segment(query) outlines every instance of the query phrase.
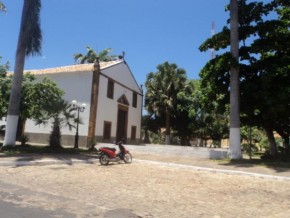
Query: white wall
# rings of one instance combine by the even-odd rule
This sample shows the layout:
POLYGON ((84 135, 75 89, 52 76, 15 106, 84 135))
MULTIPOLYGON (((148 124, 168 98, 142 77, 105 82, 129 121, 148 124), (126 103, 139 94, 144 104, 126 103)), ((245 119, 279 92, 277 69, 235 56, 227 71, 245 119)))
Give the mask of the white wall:
POLYGON ((0 118, 0 126, 5 125, 6 125, 6 117, 2 117, 4 118, 0 118))
POLYGON ((102 73, 116 81, 117 81, 123 84, 121 85, 115 82, 114 85, 114 95, 113 99, 107 98, 107 90, 108 78, 101 75, 100 80, 100 87, 99 100, 97 112, 98 114, 97 120, 96 135, 103 135, 103 127, 104 121, 112 122, 111 136, 114 137, 116 136, 117 128, 118 103, 118 99, 124 94, 129 102, 128 113, 127 138, 131 138, 131 126, 133 125, 137 127, 136 137, 139 138, 140 134, 141 116, 141 105, 142 97, 138 93, 137 104, 137 108, 132 107, 133 92, 131 89, 140 94, 140 90, 128 68, 123 62, 122 64, 102 70, 102 73), (106 108, 103 106, 106 105, 106 108))
MULTIPOLYGON (((141 114, 141 105, 142 98, 140 94, 140 90, 135 80, 128 67, 125 63, 120 63, 118 64, 101 70, 101 73, 123 84, 114 83, 114 99, 107 98, 107 92, 108 78, 102 75, 100 77, 97 116, 96 135, 99 136, 103 135, 103 129, 104 121, 108 121, 112 122, 111 136, 114 137, 116 136, 118 104, 118 100, 124 93, 129 101, 128 114, 127 138, 131 138, 131 126, 133 125, 137 127, 136 137, 139 138, 140 134, 141 114), (138 93, 137 108, 132 107, 133 90, 138 93)), ((83 113, 80 113, 80 117, 84 124, 79 124, 79 136, 87 136, 89 119, 91 88, 92 71, 77 71, 75 72, 61 72, 37 75, 36 73, 37 80, 42 80, 45 76, 57 82, 59 88, 65 91, 64 99, 71 103, 72 100, 76 100, 81 104, 86 103, 87 107, 83 113)), ((51 133, 51 123, 47 126, 40 125, 36 127, 34 121, 28 120, 26 123, 25 131, 31 133, 51 133)), ((76 130, 74 128, 70 131, 68 127, 63 127, 61 131, 63 135, 74 135, 76 130)))
MULTIPOLYGON (((45 76, 57 82, 59 88, 65 91, 64 99, 70 102, 73 100, 77 100, 80 104, 84 103, 88 104, 84 112, 80 113, 80 117, 84 124, 79 124, 79 135, 86 136, 88 130, 89 110, 90 106, 89 104, 90 100, 91 82, 92 72, 71 72, 69 73, 63 73, 43 75, 37 75, 37 80, 42 80, 45 76)), ((46 126, 42 125, 36 126, 33 120, 28 120, 25 127, 25 131, 32 133, 50 133, 51 129, 51 123, 46 126)), ((75 129, 69 130, 68 126, 61 129, 62 134, 67 135, 75 135, 75 129)))
POLYGON ((127 64, 123 62, 121 63, 116 65, 112 67, 108 67, 108 68, 102 70, 102 73, 128 87, 129 87, 140 94, 140 90, 138 85, 135 80, 133 75, 132 75, 130 70, 127 64))

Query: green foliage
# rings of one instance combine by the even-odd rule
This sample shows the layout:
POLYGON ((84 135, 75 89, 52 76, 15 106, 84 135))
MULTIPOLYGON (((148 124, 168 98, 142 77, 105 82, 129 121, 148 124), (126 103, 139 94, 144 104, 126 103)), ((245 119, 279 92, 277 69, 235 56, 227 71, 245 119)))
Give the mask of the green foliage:
POLYGON ((159 116, 166 111, 171 111, 176 104, 178 91, 179 93, 185 85, 186 79, 186 73, 183 69, 179 69, 176 64, 171 64, 166 62, 157 66, 157 72, 154 73, 152 72, 147 75, 145 86, 146 86, 147 91, 145 95, 145 106, 148 112, 155 115, 159 116))
POLYGON ((29 141, 29 136, 24 134, 23 136, 22 134, 19 140, 21 142, 21 146, 26 146, 28 141, 29 141))
MULTIPOLYGON (((13 79, 13 86, 11 89, 8 111, 8 113, 19 117, 20 113, 20 106, 22 91, 21 84, 23 77, 23 70, 25 63, 25 56, 31 56, 36 55, 41 53, 41 47, 42 35, 40 25, 40 16, 41 0, 25 0, 23 4, 22 14, 17 46, 16 52, 14 76, 13 79)), ((14 137, 14 134, 7 134, 7 141, 12 144, 11 146, 15 146, 16 137, 14 137)), ((17 132, 17 126, 12 123, 8 122, 7 125, 11 125, 8 130, 12 132, 17 132)))
POLYGON ((192 104, 190 104, 189 116, 191 119, 191 128, 196 138, 200 138, 204 140, 212 139, 217 146, 219 146, 222 139, 227 137, 228 127, 228 117, 227 108, 219 109, 219 101, 224 101, 223 95, 214 95, 214 98, 208 98, 208 96, 203 95, 203 92, 200 81, 194 81, 194 89, 191 94, 192 98, 192 104))
POLYGON ((149 138, 151 143, 154 144, 165 144, 165 135, 160 133, 160 132, 157 133, 153 132, 149 132, 149 138))
MULTIPOLYGON (((59 119, 58 114, 64 110, 62 109, 68 107, 66 103, 62 99, 64 92, 58 88, 56 83, 50 79, 46 78, 39 82, 37 82, 35 76, 28 73, 24 75, 22 83, 22 92, 20 106, 21 111, 20 116, 21 120, 31 119, 35 120, 37 124, 43 123, 47 123, 49 119, 54 118, 53 133, 50 139, 50 145, 53 147, 60 147, 60 130, 58 134, 57 125, 63 119, 57 120, 59 119)), ((0 117, 6 116, 8 104, 12 81, 12 75, 8 76, 4 73, 2 78, 0 76, 0 117)), ((65 118, 70 117, 74 121, 74 115, 67 115, 65 111, 65 118)), ((20 142, 25 144, 25 137, 20 136, 20 142)), ((66 125, 73 127, 70 123, 66 125)))
POLYGON ((97 145, 97 140, 95 137, 93 138, 88 142, 88 147, 91 149, 89 150, 94 150, 96 145, 97 145))
MULTIPOLYGON (((241 63, 240 64, 240 106, 241 114, 246 115, 241 118, 242 124, 252 126, 257 126, 269 130, 268 132, 275 130, 285 139, 289 138, 290 130, 289 126, 290 106, 287 102, 290 102, 290 91, 289 87, 290 81, 290 69, 289 65, 290 61, 290 22, 289 1, 273 1, 269 3, 257 2, 249 2, 242 0, 239 3, 239 35, 241 43, 239 51, 241 63), (277 17, 273 16, 275 13, 277 17)), ((230 67, 236 63, 232 59, 229 53, 225 52, 207 63, 200 73, 201 81, 201 89, 204 97, 203 102, 210 106, 214 102, 218 103, 217 110, 221 112, 226 110, 229 103, 229 91, 230 67), (220 100, 218 96, 224 96, 220 100)), ((200 47, 201 52, 213 48, 218 51, 224 52, 230 45, 228 40, 229 32, 226 25, 222 31, 211 38, 206 40, 200 47)))
POLYGON ((149 113, 152 118, 158 120, 160 124, 165 124, 166 130, 166 135, 170 135, 171 119, 174 119, 174 111, 177 106, 178 98, 179 93, 182 92, 186 84, 187 79, 186 76, 186 72, 182 69, 178 68, 177 64, 171 64, 166 62, 157 66, 157 72, 153 73, 154 72, 148 73, 145 84, 147 91, 145 95, 145 107, 149 113))
MULTIPOLYGON (((218 105, 217 100, 222 100, 224 96, 218 96, 216 101, 206 102, 207 97, 202 94, 199 80, 186 80, 182 87, 175 94, 175 100, 171 112, 171 117, 170 121, 171 125, 171 129, 174 137, 177 137, 180 144, 187 145, 193 136, 194 137, 201 138, 205 140, 209 139, 213 139, 216 144, 220 145, 220 141, 227 136, 228 122, 226 113, 220 113, 217 107, 218 105)), ((156 94, 159 92, 160 84, 158 80, 154 84, 151 80, 149 92, 147 91, 146 95, 153 103, 153 98, 156 102, 148 107, 158 107, 151 110, 149 116, 144 116, 142 121, 143 125, 144 133, 148 142, 148 131, 156 134, 154 138, 150 138, 151 142, 153 140, 156 142, 161 140, 162 138, 159 133, 160 128, 165 127, 165 106, 161 107, 162 104, 159 102, 161 94, 156 94), (156 87, 156 90, 151 87, 156 87)), ((150 102, 145 100, 146 105, 150 102)), ((160 79, 164 77, 160 77, 160 79)))
POLYGON ((255 144, 261 141, 262 141, 262 139, 266 137, 265 132, 260 129, 256 128, 258 127, 242 126, 241 129, 241 134, 242 140, 248 142, 246 143, 251 143, 255 144))
POLYGON ((4 63, 6 64, 1 64, 1 61, 2 57, 0 57, 0 118, 5 116, 7 112, 8 103, 11 84, 11 82, 12 82, 10 78, 7 78, 7 72, 9 68, 9 62, 4 63))
POLYGON ((243 153, 247 154, 251 159, 253 155, 258 152, 258 148, 257 145, 250 143, 243 143, 242 145, 242 149, 243 153))
MULTIPOLYGON (((22 85, 22 92, 20 106, 21 112, 20 117, 24 120, 29 119, 33 119, 38 120, 43 118, 48 113, 47 102, 57 102, 61 100, 64 93, 61 89, 58 88, 55 82, 45 77, 42 81, 37 82, 34 75, 28 73, 24 75, 22 85)), ((6 116, 7 112, 9 97, 11 88, 12 80, 13 75, 9 75, 3 74, 3 77, 0 77, 0 117, 6 116)))
POLYGON ((2 78, 6 77, 8 69, 9 69, 9 62, 7 61, 6 63, 2 64, 1 63, 2 58, 0 55, 0 78, 2 78))
POLYGON ((151 143, 151 135, 154 134, 158 135, 159 129, 160 131, 161 126, 164 126, 164 124, 161 124, 161 119, 158 117, 150 115, 143 115, 142 118, 142 128, 143 142, 146 143, 151 143))
POLYGON ((60 119, 59 117, 55 117, 55 118, 52 125, 52 131, 49 138, 49 146, 53 148, 60 148, 61 146, 61 132, 60 128, 61 122, 60 124, 60 119))
POLYGON ((6 7, 1 1, 0 4, 0 12, 6 12, 6 7))
POLYGON ((41 124, 46 125, 51 121, 52 121, 52 131, 50 135, 49 142, 50 147, 55 148, 57 148, 61 147, 61 128, 65 126, 68 126, 70 130, 75 127, 72 123, 79 122, 75 116, 74 112, 75 108, 62 99, 58 99, 54 101, 49 101, 44 103, 46 110, 37 120, 36 118, 36 124, 39 125, 41 124))
POLYGON ((77 119, 74 113, 72 113, 76 110, 73 106, 62 99, 57 99, 59 100, 46 102, 44 103, 46 110, 39 119, 35 119, 37 125, 44 124, 42 125, 46 125, 49 123, 50 119, 52 119, 56 126, 57 125, 64 126, 68 126, 71 130, 75 126, 71 123, 75 123, 77 119))
POLYGON ((41 82, 34 83, 28 82, 27 85, 24 81, 23 86, 23 93, 28 93, 23 95, 23 99, 21 102, 21 109, 27 113, 25 117, 31 118, 35 120, 38 120, 43 118, 45 119, 48 114, 52 113, 53 108, 53 104, 56 104, 61 101, 64 94, 64 93, 65 92, 58 88, 56 83, 48 78, 44 78, 41 82))
POLYGON ((100 62, 104 62, 111 61, 116 58, 116 55, 110 55, 110 54, 112 50, 111 48, 106 48, 108 49, 103 50, 99 53, 98 53, 91 48, 92 47, 87 46, 86 48, 87 50, 87 54, 77 53, 73 55, 75 62, 80 64, 89 63, 94 63, 98 56, 100 62))
POLYGON ((28 0, 24 1, 24 9, 22 12, 22 17, 20 30, 22 43, 21 46, 25 45, 25 52, 26 56, 30 56, 39 55, 41 52, 41 50, 42 34, 40 26, 40 18, 41 0, 28 0))

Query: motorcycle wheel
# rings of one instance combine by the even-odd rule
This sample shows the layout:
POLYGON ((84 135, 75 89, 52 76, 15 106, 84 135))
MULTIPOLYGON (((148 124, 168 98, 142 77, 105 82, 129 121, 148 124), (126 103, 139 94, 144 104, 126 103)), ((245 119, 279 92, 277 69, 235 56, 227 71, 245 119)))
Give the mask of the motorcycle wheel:
POLYGON ((126 153, 124 156, 124 162, 127 163, 131 163, 132 161, 132 155, 130 153, 126 153))
POLYGON ((99 157, 99 161, 101 165, 108 165, 109 163, 109 158, 107 154, 103 154, 99 157))

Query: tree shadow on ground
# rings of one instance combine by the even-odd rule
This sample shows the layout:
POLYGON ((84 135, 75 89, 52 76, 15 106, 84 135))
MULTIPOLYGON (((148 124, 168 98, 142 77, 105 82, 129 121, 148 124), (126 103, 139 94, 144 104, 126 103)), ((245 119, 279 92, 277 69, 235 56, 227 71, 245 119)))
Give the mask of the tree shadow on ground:
POLYGON ((265 160, 257 158, 253 159, 249 159, 235 160, 225 160, 221 161, 218 163, 219 165, 235 167, 236 168, 242 168, 261 167, 265 167, 274 170, 279 173, 280 172, 290 172, 290 161, 274 160, 265 160))
POLYGON ((99 156, 98 152, 95 150, 82 149, 66 148, 60 147, 62 148, 53 149, 48 146, 36 146, 26 145, 24 146, 18 145, 8 148, 3 149, 0 144, 0 161, 6 158, 13 158, 14 166, 37 165, 41 165, 42 163, 41 161, 46 159, 56 163, 61 162, 68 165, 73 165, 73 161, 82 161, 88 163, 95 163, 99 156))

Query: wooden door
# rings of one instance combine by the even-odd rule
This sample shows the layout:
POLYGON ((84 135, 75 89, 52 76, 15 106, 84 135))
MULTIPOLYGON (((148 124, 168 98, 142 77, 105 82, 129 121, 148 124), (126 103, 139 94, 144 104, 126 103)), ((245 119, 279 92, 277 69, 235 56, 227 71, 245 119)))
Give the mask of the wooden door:
POLYGON ((119 106, 118 111, 117 123, 117 127, 116 140, 117 142, 123 140, 124 144, 126 142, 127 136, 127 130, 128 112, 128 108, 123 106, 119 106))

